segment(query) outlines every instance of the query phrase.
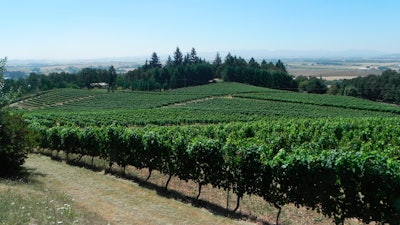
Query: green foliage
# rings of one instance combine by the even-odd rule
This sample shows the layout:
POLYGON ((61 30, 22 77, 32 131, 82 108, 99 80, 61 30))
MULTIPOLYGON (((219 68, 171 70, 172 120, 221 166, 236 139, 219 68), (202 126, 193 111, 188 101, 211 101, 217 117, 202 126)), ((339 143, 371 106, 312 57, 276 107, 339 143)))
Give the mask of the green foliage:
POLYGON ((392 117, 400 114, 400 109, 394 106, 351 97, 297 93, 288 91, 276 90, 241 84, 223 82, 187 88, 183 88, 161 92, 135 92, 117 91, 111 95, 104 90, 59 89, 50 91, 25 100, 16 106, 25 109, 31 109, 23 114, 26 121, 36 121, 45 126, 61 126, 73 124, 82 127, 90 125, 101 126, 115 124, 126 126, 143 126, 147 124, 166 125, 205 123, 214 123, 238 121, 253 121, 275 117, 296 118, 300 117, 311 118, 343 117, 347 118, 362 117, 392 117))
POLYGON ((20 115, 9 112, 5 107, 9 102, 10 98, 10 93, 4 93, 4 86, 3 73, 5 70, 5 65, 8 58, 3 58, 5 59, 0 59, 0 176, 8 176, 13 175, 19 172, 21 166, 24 162, 29 150, 29 148, 33 143, 34 139, 34 135, 32 131, 26 126, 24 119, 20 115))
POLYGON ((227 173, 227 184, 228 189, 232 189, 240 198, 245 194, 261 194, 260 188, 266 183, 261 180, 266 178, 263 174, 263 165, 261 159, 261 152, 263 147, 257 144, 257 140, 244 138, 246 139, 228 140, 223 149, 225 155, 225 159, 226 167, 228 168, 227 173))
POLYGON ((67 160, 68 158, 68 154, 71 153, 76 153, 81 152, 79 149, 81 145, 80 141, 81 137, 81 133, 80 130, 74 127, 63 127, 60 132, 61 140, 61 144, 60 148, 64 150, 67 154, 67 160))
POLYGON ((327 91, 327 87, 322 79, 319 79, 315 77, 309 77, 309 78, 302 76, 300 76, 296 78, 296 80, 298 84, 299 91, 311 93, 320 94, 325 94, 327 91))
POLYGON ((23 164, 32 144, 33 144, 34 140, 34 135, 32 131, 28 129, 23 119, 20 115, 12 114, 9 112, 4 110, 0 110, 0 176, 8 176, 16 174, 20 169, 21 165, 23 164))
POLYGON ((193 138, 189 145, 187 150, 189 155, 190 160, 194 167, 193 174, 191 174, 192 180, 201 185, 207 184, 211 184, 214 186, 221 187, 224 179, 224 162, 223 155, 221 151, 221 144, 219 141, 200 136, 193 138))
POLYGON ((180 47, 177 47, 175 53, 174 51, 174 56, 173 65, 178 65, 182 64, 183 60, 183 56, 179 48, 180 47))
MULTIPOLYGON (((393 106, 341 96, 327 96, 295 93, 286 91, 268 89, 235 83, 216 83, 208 85, 158 92, 128 92, 116 91, 112 96, 103 91, 73 90, 53 91, 42 94, 35 107, 43 109, 25 113, 25 117, 30 126, 42 134, 41 146, 94 157, 98 156, 124 167, 128 165, 149 169, 149 176, 153 170, 188 181, 198 182, 201 194, 201 186, 208 184, 233 191, 238 197, 238 205, 242 195, 258 195, 277 208, 290 203, 316 210, 331 218, 338 224, 349 218, 357 218, 364 222, 376 221, 397 224, 400 218, 400 168, 399 109, 393 106), (76 96, 80 101, 70 101, 62 95, 76 96), (60 100, 50 97, 55 93, 60 94, 60 100), (50 106, 42 103, 40 99, 48 101, 50 106), (161 127, 147 124, 170 125, 161 127)), ((234 56, 225 61, 235 63, 234 56)), ((262 62, 261 66, 274 66, 262 62)))
POLYGON ((91 156, 96 157, 100 156, 100 153, 103 148, 104 150, 104 146, 101 145, 105 143, 105 138, 103 134, 101 129, 97 127, 88 127, 85 129, 83 129, 80 142, 82 150, 82 154, 91 156))
MULTIPOLYGON (((86 141, 85 137, 99 141, 98 147, 104 158, 123 167, 127 165, 159 171, 170 176, 177 176, 183 180, 191 180, 199 184, 199 196, 203 185, 210 184, 216 187, 232 190, 237 194, 239 200, 245 194, 260 196, 278 208, 290 203, 319 211, 324 215, 333 218, 336 224, 341 224, 346 218, 357 218, 366 223, 374 221, 392 224, 397 224, 400 218, 400 172, 398 128, 400 122, 398 118, 377 119, 301 119, 266 121, 247 123, 236 123, 221 125, 166 127, 149 126, 142 128, 129 128, 117 126, 108 126, 101 129, 92 127, 81 128, 73 127, 48 128, 47 135, 57 137, 52 143, 68 143, 64 139, 76 136, 81 138, 82 144, 86 141), (69 132, 77 132, 77 135, 64 135, 69 132), (102 151, 100 146, 105 146, 102 151)), ((77 148, 77 154, 91 154, 86 151, 87 147, 77 148)))
POLYGON ((149 67, 152 68, 161 68, 162 66, 161 62, 160 62, 159 58, 156 53, 157 52, 153 52, 151 58, 150 62, 149 63, 149 67))
POLYGON ((6 64, 7 58, 3 58, 5 59, 0 59, 0 109, 1 109, 8 103, 7 100, 5 90, 4 92, 5 86, 5 82, 3 76, 4 71, 6 70, 5 66, 6 64))
POLYGON ((390 69, 385 71, 380 75, 371 75, 364 77, 360 77, 348 80, 340 81, 342 82, 337 83, 335 88, 337 88, 339 94, 358 97, 369 99, 369 100, 380 101, 399 104, 400 102, 400 73, 396 71, 390 69))

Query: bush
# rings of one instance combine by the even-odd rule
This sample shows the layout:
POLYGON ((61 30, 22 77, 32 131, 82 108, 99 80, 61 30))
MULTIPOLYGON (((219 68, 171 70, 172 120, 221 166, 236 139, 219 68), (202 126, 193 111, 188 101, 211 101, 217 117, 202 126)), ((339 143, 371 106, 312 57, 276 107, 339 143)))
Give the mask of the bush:
POLYGON ((11 176, 19 172, 21 165, 24 163, 28 153, 29 148, 33 142, 33 132, 29 130, 24 122, 23 118, 19 115, 14 115, 7 111, 1 109, 0 114, 0 176, 11 176))

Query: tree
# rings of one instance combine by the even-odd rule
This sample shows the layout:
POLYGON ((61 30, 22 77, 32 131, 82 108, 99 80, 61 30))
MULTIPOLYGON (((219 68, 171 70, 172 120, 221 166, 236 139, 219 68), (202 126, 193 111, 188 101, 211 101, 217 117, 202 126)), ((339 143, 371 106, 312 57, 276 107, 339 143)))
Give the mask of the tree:
POLYGON ((3 73, 4 73, 6 69, 5 66, 7 61, 7 57, 3 58, 5 59, 0 59, 0 79, 3 79, 3 73))
POLYGON ((282 71, 287 73, 287 71, 285 65, 280 61, 282 60, 278 60, 278 61, 275 66, 279 69, 282 70, 282 71))
POLYGON ((149 63, 150 68, 161 68, 162 66, 161 62, 160 61, 158 56, 157 56, 156 52, 153 52, 152 55, 151 59, 149 63))
POLYGON ((175 52, 174 53, 174 59, 173 63, 174 65, 178 65, 182 64, 183 60, 183 56, 181 52, 180 51, 179 47, 177 47, 175 52))
POLYGON ((0 108, 1 108, 7 104, 5 96, 5 93, 3 91, 5 84, 5 82, 3 78, 3 72, 5 71, 5 67, 7 59, 8 58, 3 58, 5 59, 0 59, 0 108))
POLYGON ((258 68, 259 66, 259 65, 255 60, 253 57, 249 60, 248 65, 253 68, 258 68))
POLYGON ((167 66, 168 67, 173 65, 173 63, 170 55, 169 55, 166 62, 165 66, 167 66))
POLYGON ((195 48, 193 48, 191 49, 190 58, 190 63, 192 64, 196 64, 200 62, 201 61, 197 55, 195 48))
POLYGON ((222 62, 221 56, 220 55, 218 51, 216 55, 216 56, 212 64, 213 65, 214 75, 215 78, 221 78, 222 62))
POLYGON ((191 63, 190 58, 190 56, 188 52, 184 57, 183 62, 184 65, 187 65, 191 63))
POLYGON ((314 77, 313 77, 309 79, 307 87, 306 86, 306 91, 309 93, 325 94, 327 90, 327 87, 322 80, 314 77))
POLYGON ((5 98, 5 96, 12 96, 5 93, 3 93, 3 87, 4 82, 3 77, 3 73, 5 70, 5 66, 7 59, 5 58, 0 60, 0 93, 1 97, 0 108, 0 176, 9 176, 14 174, 18 172, 22 164, 23 164, 28 153, 28 148, 33 142, 33 135, 32 131, 28 129, 23 118, 18 115, 9 113, 5 108, 8 103, 8 98, 5 98))
POLYGON ((115 68, 112 66, 110 66, 108 72, 109 79, 109 83, 108 92, 111 90, 114 91, 115 87, 116 80, 117 76, 115 68))
POLYGON ((217 52, 216 56, 213 62, 213 66, 216 68, 217 68, 222 65, 222 60, 220 56, 219 52, 217 52))
POLYGON ((233 65, 235 60, 235 58, 230 54, 232 53, 228 53, 225 58, 225 62, 224 63, 228 65, 229 67, 229 65, 233 65))
POLYGON ((24 162, 29 150, 29 147, 32 145, 34 136, 31 130, 28 129, 22 116, 18 115, 13 115, 5 110, 1 110, 0 113, 0 176, 8 176, 16 174, 20 169, 20 167, 24 162))

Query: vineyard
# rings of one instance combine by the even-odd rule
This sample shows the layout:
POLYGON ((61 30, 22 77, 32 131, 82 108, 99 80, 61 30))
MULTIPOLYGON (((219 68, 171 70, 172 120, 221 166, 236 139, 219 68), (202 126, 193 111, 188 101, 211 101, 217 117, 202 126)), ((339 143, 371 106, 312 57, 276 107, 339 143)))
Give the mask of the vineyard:
POLYGON ((235 83, 217 83, 194 87, 158 92, 118 91, 114 93, 109 93, 105 90, 60 89, 51 91, 30 99, 14 104, 14 108, 24 109, 24 117, 28 120, 50 125, 64 125, 71 124, 81 126, 93 125, 100 126, 115 124, 126 126, 144 126, 149 124, 164 125, 224 123, 238 121, 255 121, 278 117, 287 118, 329 118, 336 117, 340 118, 369 117, 392 117, 400 115, 400 108, 396 106, 363 100, 350 97, 309 94, 305 94, 269 89, 235 83))
MULTIPOLYGON (((346 97, 305 94, 281 91, 233 83, 217 83, 196 87, 157 92, 118 91, 111 93, 101 90, 81 90, 67 89, 50 91, 16 104, 31 128, 39 134, 39 147, 63 152, 76 155, 98 157, 124 168, 129 165, 141 169, 147 169, 150 175, 156 170, 170 177, 174 176, 185 181, 192 181, 198 184, 198 198, 201 194, 202 186, 209 185, 234 192, 237 196, 237 210, 244 195, 254 195, 262 197, 265 201, 279 209, 288 203, 316 210, 329 217, 337 224, 342 224, 347 218, 356 218, 365 223, 373 221, 397 225, 400 220, 400 107, 346 97)), ((169 179, 164 185, 168 189, 169 179)))

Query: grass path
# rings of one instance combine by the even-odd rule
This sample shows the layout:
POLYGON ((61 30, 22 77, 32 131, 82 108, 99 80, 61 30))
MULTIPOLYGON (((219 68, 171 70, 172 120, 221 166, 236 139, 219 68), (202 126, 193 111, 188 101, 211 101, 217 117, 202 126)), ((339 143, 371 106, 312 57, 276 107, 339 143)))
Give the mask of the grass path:
POLYGON ((154 191, 140 187, 138 184, 112 176, 106 175, 77 167, 70 166, 64 163, 53 161, 48 157, 37 155, 30 155, 26 162, 25 166, 39 174, 44 174, 39 179, 50 189, 57 190, 73 200, 79 210, 88 212, 99 217, 110 224, 250 224, 243 221, 239 221, 224 217, 215 215, 204 209, 200 209, 178 201, 160 196, 154 191))

